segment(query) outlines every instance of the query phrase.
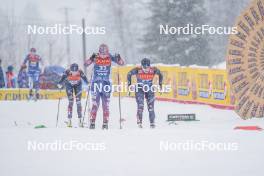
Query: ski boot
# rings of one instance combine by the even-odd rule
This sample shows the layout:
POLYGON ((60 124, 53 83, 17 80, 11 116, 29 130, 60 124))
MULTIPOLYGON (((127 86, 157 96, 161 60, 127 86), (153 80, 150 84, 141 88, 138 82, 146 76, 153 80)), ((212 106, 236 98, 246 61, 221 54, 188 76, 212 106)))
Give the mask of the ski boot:
POLYGON ((103 130, 106 129, 107 131, 108 127, 108 122, 103 122, 102 128, 103 130))
POLYGON ((40 95, 37 91, 35 95, 36 96, 36 100, 39 100, 40 96, 40 95))
POLYGON ((69 118, 67 123, 67 127, 71 128, 72 126, 72 122, 70 118, 69 118))
POLYGON ((88 128, 92 129, 95 129, 95 122, 96 121, 92 120, 90 122, 90 127, 88 128))
POLYGON ((30 88, 29 95, 28 99, 31 100, 33 99, 33 90, 31 89, 30 88))
POLYGON ((143 128, 142 124, 142 120, 138 119, 137 122, 137 124, 139 128, 143 128))
POLYGON ((77 118, 79 119, 78 125, 81 129, 82 128, 84 127, 83 123, 82 118, 77 118))
POLYGON ((150 123, 150 128, 154 129, 155 127, 155 123, 150 123))

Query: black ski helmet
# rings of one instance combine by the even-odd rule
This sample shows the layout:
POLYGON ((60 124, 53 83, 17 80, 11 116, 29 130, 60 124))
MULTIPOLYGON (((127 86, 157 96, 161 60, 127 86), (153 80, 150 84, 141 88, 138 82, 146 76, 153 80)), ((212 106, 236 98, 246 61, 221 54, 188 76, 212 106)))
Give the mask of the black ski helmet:
POLYGON ((145 58, 141 60, 141 66, 144 68, 150 67, 150 59, 146 58, 145 58))
POLYGON ((11 72, 14 70, 14 67, 11 65, 9 65, 7 69, 10 73, 11 72))
POLYGON ((36 48, 32 48, 31 47, 30 52, 36 53, 36 48))
POLYGON ((78 64, 77 63, 73 63, 72 65, 71 63, 70 70, 74 72, 78 71, 79 67, 78 69, 78 64))

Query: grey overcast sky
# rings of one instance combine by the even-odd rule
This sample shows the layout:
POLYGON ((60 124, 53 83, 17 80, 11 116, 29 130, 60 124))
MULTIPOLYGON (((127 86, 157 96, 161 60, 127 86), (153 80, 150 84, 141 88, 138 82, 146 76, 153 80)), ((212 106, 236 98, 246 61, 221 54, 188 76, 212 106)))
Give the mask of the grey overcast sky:
POLYGON ((36 4, 38 7, 40 12, 43 19, 51 20, 58 19, 63 20, 64 18, 63 14, 60 8, 67 7, 73 8, 72 9, 70 13, 70 19, 75 20, 77 20, 88 15, 89 0, 0 0, 1 5, 1 9, 5 11, 6 10, 11 10, 13 6, 14 8, 15 14, 19 16, 22 12, 27 4, 30 3, 36 4))

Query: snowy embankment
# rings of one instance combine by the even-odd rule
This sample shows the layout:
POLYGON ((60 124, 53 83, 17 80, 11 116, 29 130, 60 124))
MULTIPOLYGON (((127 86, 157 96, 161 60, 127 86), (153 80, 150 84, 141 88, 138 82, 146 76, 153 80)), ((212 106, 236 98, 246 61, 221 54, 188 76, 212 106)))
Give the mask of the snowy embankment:
MULTIPOLYGON (((157 129, 149 129, 149 125, 146 111, 144 115, 143 129, 137 129, 135 116, 136 110, 136 104, 133 98, 122 98, 122 115, 125 120, 122 131, 119 127, 118 98, 112 98, 110 105, 110 124, 108 132, 101 130, 102 120, 102 112, 98 111, 98 120, 96 124, 97 129, 93 131, 86 128, 66 128, 64 123, 67 107, 67 100, 62 100, 59 123, 59 128, 55 128, 57 108, 57 101, 51 100, 45 100, 36 102, 18 101, 0 101, 0 138, 1 142, 0 149, 0 175, 4 176, 19 175, 36 175, 40 176, 55 175, 88 175, 109 176, 170 175, 220 175, 259 176, 264 174, 263 165, 264 144, 263 139, 264 135, 263 131, 238 131, 233 128, 239 125, 257 125, 263 128, 263 119, 254 119, 247 121, 242 120, 232 111, 215 109, 205 105, 191 105, 163 102, 156 102, 155 106, 157 119, 157 129), (41 144, 54 143, 67 143, 71 141, 76 141, 81 144, 91 144, 89 150, 80 150, 76 148, 70 151, 51 148, 40 148, 36 151, 29 150, 29 142, 41 144), (188 122, 180 122, 176 125, 168 125, 166 118, 168 113, 195 113, 200 121, 188 122), (211 148, 198 148, 197 144, 212 144, 211 148), (217 144, 223 144, 228 150, 213 148, 217 144), (32 127, 43 123, 48 128, 36 129, 32 127), (180 144, 186 145, 181 148, 180 144)), ((74 124, 78 124, 75 118, 74 124)))

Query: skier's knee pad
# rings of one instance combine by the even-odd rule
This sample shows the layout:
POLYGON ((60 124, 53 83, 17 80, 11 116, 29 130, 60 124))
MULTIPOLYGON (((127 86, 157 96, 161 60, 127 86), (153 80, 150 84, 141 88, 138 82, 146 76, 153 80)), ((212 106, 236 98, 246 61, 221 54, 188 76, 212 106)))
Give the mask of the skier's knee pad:
POLYGON ((73 101, 74 99, 73 100, 73 95, 68 93, 68 99, 69 101, 73 101))
POLYGON ((76 96, 76 102, 81 101, 81 95, 77 95, 79 96, 76 96))
POLYGON ((142 103, 138 104, 138 110, 142 110, 143 112, 144 108, 144 104, 140 104, 142 103))
POLYGON ((76 102, 77 106, 81 105, 81 101, 77 99, 76 102))
POLYGON ((137 109, 137 114, 142 114, 143 112, 143 107, 142 109, 140 108, 137 109))
POLYGON ((149 105, 148 108, 149 113, 150 112, 154 112, 154 109, 152 105, 149 105))

